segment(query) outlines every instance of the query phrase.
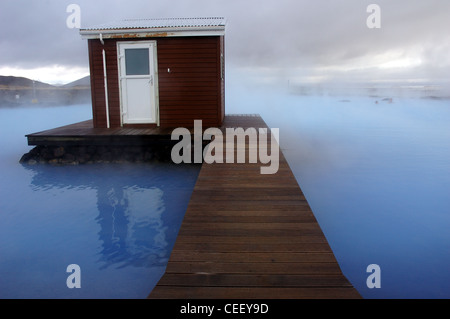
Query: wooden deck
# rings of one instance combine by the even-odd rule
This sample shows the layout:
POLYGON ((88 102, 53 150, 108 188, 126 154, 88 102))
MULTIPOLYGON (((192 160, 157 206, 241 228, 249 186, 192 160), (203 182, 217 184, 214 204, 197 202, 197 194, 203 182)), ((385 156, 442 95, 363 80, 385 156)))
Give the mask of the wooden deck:
POLYGON ((172 129, 156 127, 154 128, 94 128, 92 119, 68 125, 43 131, 26 135, 29 145, 119 145, 143 145, 148 143, 163 142, 170 142, 172 129))
MULTIPOLYGON (((286 160, 280 150, 280 161, 278 173, 271 175, 260 175, 261 163, 248 164, 203 164, 173 250, 164 275, 148 297, 153 299, 271 299, 332 298, 361 298, 360 295, 344 276, 286 160)), ((223 127, 267 127, 263 120, 258 116, 227 116, 223 127)))
MULTIPOLYGON (((351 298, 362 298, 344 276, 324 235, 286 160, 280 150, 279 171, 272 175, 261 175, 259 167, 268 165, 259 163, 249 164, 247 144, 247 159, 245 164, 203 164, 165 273, 148 297, 154 299, 252 299, 351 298)), ((29 145, 142 145, 148 143, 172 142, 170 138, 172 129, 150 128, 120 128, 108 129, 94 128, 91 120, 27 135, 29 145)), ((260 116, 248 116, 226 115, 222 128, 223 132, 227 127, 256 128, 267 128, 260 116)))

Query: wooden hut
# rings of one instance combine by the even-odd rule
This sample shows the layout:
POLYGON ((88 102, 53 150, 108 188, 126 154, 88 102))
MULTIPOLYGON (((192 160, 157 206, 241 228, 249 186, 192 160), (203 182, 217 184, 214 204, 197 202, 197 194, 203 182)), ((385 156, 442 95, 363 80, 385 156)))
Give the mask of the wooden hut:
POLYGON ((195 120, 203 120, 203 127, 221 127, 224 116, 225 98, 224 48, 225 18, 206 18, 137 19, 127 20, 80 29, 81 37, 88 40, 90 68, 93 118, 95 128, 133 127, 192 127, 195 120))

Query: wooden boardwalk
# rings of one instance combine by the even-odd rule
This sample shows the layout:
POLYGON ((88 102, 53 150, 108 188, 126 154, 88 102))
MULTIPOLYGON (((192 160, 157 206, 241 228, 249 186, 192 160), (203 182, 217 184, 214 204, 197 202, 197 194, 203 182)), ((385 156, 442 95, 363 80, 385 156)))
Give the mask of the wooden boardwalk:
MULTIPOLYGON (((283 154, 279 151, 279 169, 275 175, 262 175, 259 168, 268 164, 257 163, 251 164, 248 160, 248 148, 246 144, 246 164, 203 164, 175 244, 164 275, 148 297, 156 299, 252 299, 348 298, 362 298, 344 276, 283 154)), ((148 143, 171 143, 171 128, 94 128, 91 120, 27 135, 29 145, 144 145, 148 143)), ((249 128, 268 128, 260 116, 236 116, 226 115, 222 131, 229 127, 249 128)))
POLYGON ((93 120, 89 120, 26 135, 29 145, 58 145, 56 146, 66 145, 143 145, 151 143, 160 142, 170 143, 171 139, 171 133, 173 129, 156 127, 152 128, 134 128, 130 127, 108 128, 93 128, 93 120))
MULTIPOLYGON (((286 160, 280 150, 280 160, 278 173, 271 175, 260 175, 261 163, 249 164, 203 164, 168 264, 165 273, 148 297, 152 299, 253 299, 348 298, 361 298, 360 295, 344 276, 286 160)), ((223 127, 267 127, 263 120, 258 116, 227 116, 223 127)))

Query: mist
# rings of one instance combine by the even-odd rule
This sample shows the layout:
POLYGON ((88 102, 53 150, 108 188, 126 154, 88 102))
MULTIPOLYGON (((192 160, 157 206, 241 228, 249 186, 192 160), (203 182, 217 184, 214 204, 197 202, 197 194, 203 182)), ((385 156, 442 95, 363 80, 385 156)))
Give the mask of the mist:
MULTIPOLYGON (((394 1, 382 0, 375 2, 381 7, 381 29, 368 29, 366 22, 369 15, 367 7, 372 1, 349 0, 344 2, 322 0, 313 2, 306 0, 251 1, 191 0, 174 0, 169 3, 158 1, 88 1, 82 0, 75 2, 81 7, 81 28, 122 19, 147 18, 220 16, 226 18, 226 66, 239 72, 250 73, 274 84, 287 82, 304 84, 383 81, 428 82, 449 81, 450 59, 448 53, 450 48, 449 21, 450 3, 445 0, 420 1, 394 1)), ((66 78, 68 73, 82 74, 81 70, 88 72, 87 42, 81 39, 78 29, 69 29, 66 24, 68 1, 49 0, 45 2, 4 0, 0 5, 0 24, 4 32, 0 40, 0 74, 30 72, 39 69, 43 80, 52 69, 52 83, 61 83, 55 70, 60 70, 60 78, 66 78)))
POLYGON ((450 186, 450 129, 448 125, 450 118, 450 102, 448 98, 429 97, 429 92, 416 87, 400 89, 396 88, 360 89, 353 93, 327 90, 303 92, 291 91, 286 87, 270 91, 261 87, 249 87, 243 84, 228 89, 227 102, 227 113, 259 113, 270 128, 280 128, 280 147, 296 177, 345 275, 365 298, 447 298, 450 294, 446 283, 450 280, 447 270, 450 260, 448 253, 450 238, 447 230, 450 225, 450 203, 447 193, 450 186), (383 273, 383 289, 369 289, 366 285, 366 267, 373 263, 380 265, 383 273))
MULTIPOLYGON (((286 84, 275 87, 270 83, 253 82, 232 71, 227 73, 226 114, 260 114, 270 128, 279 128, 280 146, 333 251, 344 274, 364 298, 448 298, 450 294, 448 288, 450 259, 447 253, 449 249, 450 203, 447 192, 450 186, 450 128, 450 102, 445 98, 419 96, 415 87, 409 89, 408 94, 397 94, 381 89, 367 91, 363 89, 354 94, 323 90, 317 91, 294 90, 286 84), (382 289, 369 289, 366 285, 366 266, 374 263, 380 265, 382 272, 382 289)), ((49 224, 42 212, 50 212, 63 216, 81 213, 96 216, 101 206, 104 218, 119 200, 113 200, 121 188, 127 190, 128 202, 122 202, 120 209, 127 214, 139 214, 139 203, 146 203, 140 196, 149 192, 156 196, 159 192, 149 191, 154 187, 160 189, 180 182, 181 171, 170 173, 170 169, 163 169, 155 180, 144 187, 136 187, 137 179, 130 183, 128 176, 151 176, 158 167, 127 166, 120 169, 104 166, 102 176, 97 166, 61 167, 23 167, 18 162, 21 156, 31 148, 26 145, 25 134, 31 133, 91 118, 91 105, 86 104, 70 107, 1 109, 3 143, 1 156, 2 174, 1 192, 8 201, 3 201, 0 208, 4 217, 2 249, 8 256, 0 266, 0 272, 10 274, 2 286, 21 287, 14 296, 37 296, 23 285, 16 286, 16 282, 26 269, 23 263, 31 234, 20 240, 22 246, 12 245, 14 236, 21 233, 38 209, 41 215, 37 235, 46 233, 45 229, 66 229, 53 221, 49 224), (112 168, 116 178, 107 181, 112 168), (94 191, 103 188, 102 195, 94 191), (73 209, 65 209, 68 202, 73 209), (80 196, 87 199, 78 203, 80 196)), ((104 272, 96 273, 94 296, 103 296, 102 289, 109 287, 106 278, 116 271, 114 267, 106 267, 104 272)), ((95 265, 98 261, 82 258, 78 249, 86 243, 72 242, 73 249, 64 254, 68 264, 71 256, 95 265)), ((129 288, 134 291, 139 286, 143 296, 157 281, 157 275, 129 288)), ((100 220, 81 227, 86 220, 81 217, 73 229, 96 229, 100 220)), ((43 283, 35 280, 31 276, 26 287, 38 292, 43 283)), ((36 267, 54 274, 56 270, 47 263, 39 262, 36 267)), ((141 270, 131 265, 131 272, 122 274, 122 278, 134 277, 141 270)), ((102 258, 101 265, 106 261, 120 264, 127 261, 102 258)), ((179 190, 188 201, 189 189, 183 186, 179 190)), ((126 249, 117 251, 119 258, 129 256, 126 249)), ((114 246, 106 246, 103 255, 107 258, 114 246)), ((122 296, 135 297, 134 292, 124 292, 122 296)), ((59 238, 66 238, 62 233, 54 234, 59 238)), ((168 226, 167 230, 176 231, 176 227, 168 226)), ((56 240, 51 236, 43 236, 49 240, 56 240)), ((81 294, 70 298, 83 298, 81 294)), ((163 274, 161 269, 154 273, 163 274)))
POLYGON ((5 108, 0 109, 0 133, 4 137, 0 142, 0 193, 2 197, 0 204, 0 256, 0 299, 145 299, 163 274, 185 212, 199 170, 199 166, 176 166, 169 163, 121 165, 107 164, 71 166, 34 165, 20 165, 19 157, 31 148, 26 142, 26 134, 85 120, 91 118, 91 105, 85 104, 72 106, 5 108), (65 270, 69 264, 78 264, 81 269, 81 289, 67 289, 66 280, 69 275, 65 270))
MULTIPOLYGON (((82 9, 82 27, 124 18, 191 16, 223 16, 227 18, 226 45, 226 114, 260 114, 270 128, 279 128, 280 146, 334 253, 344 274, 365 298, 449 298, 450 266, 450 202, 447 195, 450 184, 450 93, 449 22, 450 2, 442 0, 428 1, 378 1, 382 9, 381 29, 373 30, 366 27, 366 7, 371 1, 279 1, 188 1, 108 1, 107 16, 104 2, 78 1, 82 9), (382 289, 369 289, 366 285, 366 266, 376 263, 382 268, 382 289)), ((124 230, 128 214, 140 213, 143 193, 160 198, 161 191, 173 184, 188 202, 189 189, 178 186, 177 172, 153 167, 129 166, 117 172, 117 181, 108 184, 103 181, 114 169, 105 167, 106 175, 95 171, 97 166, 26 168, 18 163, 20 157, 30 149, 23 135, 92 118, 91 104, 47 108, 25 104, 23 108, 0 109, 2 128, 1 179, 0 190, 4 199, 0 204, 3 219, 0 244, 3 258, 0 264, 1 286, 20 289, 1 291, 17 297, 39 296, 45 278, 51 277, 56 286, 61 278, 55 278, 56 269, 42 259, 57 240, 48 233, 55 228, 60 229, 57 238, 63 238, 69 247, 57 244, 61 251, 55 250, 56 260, 63 251, 65 266, 87 251, 92 255, 79 259, 93 264, 92 280, 95 298, 114 287, 107 279, 119 273, 113 257, 106 272, 100 272, 95 256, 104 255, 103 262, 116 253, 122 258, 125 251, 99 247, 99 222, 120 203, 124 230), (64 232, 71 215, 76 215, 74 231, 90 230, 89 238, 94 244, 86 251, 86 241, 72 242, 64 232), (138 187, 127 177, 131 170, 137 180, 148 177, 152 181, 138 187), (41 249, 34 243, 44 237, 51 245, 41 249), (131 195, 114 197, 124 187, 131 195), (39 224, 38 231, 33 233, 35 216, 39 224), (99 219, 99 206, 106 212, 99 219), (30 247, 38 249, 31 256, 30 247), (32 267, 35 271, 23 278, 32 267)), ((78 31, 65 26, 67 1, 27 2, 5 0, 1 2, 0 23, 6 31, 0 40, 0 70, 33 70, 62 65, 65 71, 88 69, 87 43, 79 38, 78 31)), ((132 272, 120 276, 137 280, 142 297, 156 281, 156 277, 143 279, 142 274, 149 270, 132 267, 132 272)), ((165 224, 155 218, 159 237, 165 224)), ((120 296, 137 297, 132 287, 120 296)), ((186 178, 194 184, 196 176, 187 174, 186 178)), ((158 203, 177 203, 176 197, 158 203)), ((54 289, 50 283, 46 292, 54 289)))

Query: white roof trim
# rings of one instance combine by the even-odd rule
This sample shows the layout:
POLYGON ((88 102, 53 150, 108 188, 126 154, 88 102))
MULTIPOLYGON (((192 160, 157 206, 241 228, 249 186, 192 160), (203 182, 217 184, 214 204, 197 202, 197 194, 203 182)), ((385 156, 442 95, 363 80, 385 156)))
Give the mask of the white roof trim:
POLYGON ((189 36, 220 36, 225 34, 225 18, 183 18, 161 19, 144 19, 124 20, 112 23, 99 25, 93 27, 80 29, 80 33, 83 39, 98 39, 101 33, 104 39, 112 38, 153 37, 189 36))

